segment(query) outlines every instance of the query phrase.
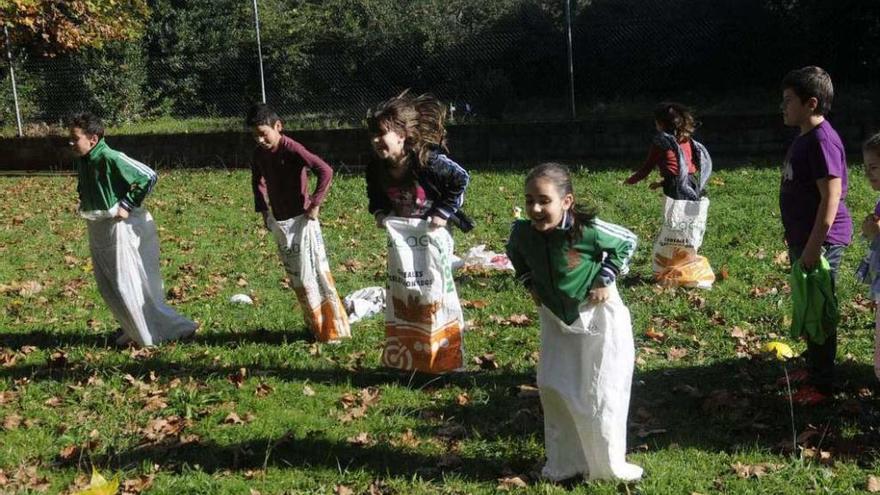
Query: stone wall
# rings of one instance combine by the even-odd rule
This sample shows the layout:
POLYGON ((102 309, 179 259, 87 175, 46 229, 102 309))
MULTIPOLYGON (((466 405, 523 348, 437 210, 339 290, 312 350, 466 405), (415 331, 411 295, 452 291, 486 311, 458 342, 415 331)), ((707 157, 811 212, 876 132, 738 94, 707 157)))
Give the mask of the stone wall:
MULTIPOLYGON (((612 160, 633 163, 644 158, 654 127, 643 120, 621 119, 596 119, 568 122, 522 123, 488 123, 449 127, 449 139, 453 157, 468 168, 489 165, 495 167, 529 166, 545 160, 586 161, 593 159, 612 160)), ((213 133, 157 134, 106 137, 110 145, 156 168, 179 167, 206 167, 229 168, 248 167, 254 144, 249 134, 242 132, 219 132, 213 133)), ((704 117, 696 138, 705 144, 718 163, 744 163, 750 160, 779 160, 784 153, 787 145, 797 131, 783 126, 779 115, 752 116, 704 117)), ((0 171, 51 171, 72 169, 73 157, 69 154, 64 137, 0 139, 0 171)), ((367 133, 362 129, 292 131, 290 135, 336 167, 354 169, 364 165, 371 155, 367 133)), ((873 115, 856 118, 837 118, 832 121, 846 143, 848 153, 858 154, 861 141, 880 128, 880 120, 873 115)))

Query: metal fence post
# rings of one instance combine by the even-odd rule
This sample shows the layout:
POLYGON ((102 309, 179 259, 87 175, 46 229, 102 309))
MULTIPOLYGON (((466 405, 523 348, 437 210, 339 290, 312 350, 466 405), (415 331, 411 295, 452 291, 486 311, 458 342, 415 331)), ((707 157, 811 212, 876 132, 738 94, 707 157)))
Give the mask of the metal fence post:
POLYGON ((9 65, 10 78, 12 87, 14 103, 18 132, 18 137, 23 137, 23 133, 21 117, 14 71, 11 47, 11 42, 7 26, 4 24, 4 30, 7 52, 7 58, 9 65))
POLYGON ((570 89, 570 99, 571 119, 576 119, 575 95, 574 84, 573 59, 572 33, 570 0, 566 0, 566 13, 567 35, 568 61, 568 65, 570 89))
POLYGON ((255 24, 257 47, 258 51, 259 65, 262 98, 262 102, 266 104, 266 95, 262 55, 259 22, 259 18, 257 0, 253 0, 255 24))

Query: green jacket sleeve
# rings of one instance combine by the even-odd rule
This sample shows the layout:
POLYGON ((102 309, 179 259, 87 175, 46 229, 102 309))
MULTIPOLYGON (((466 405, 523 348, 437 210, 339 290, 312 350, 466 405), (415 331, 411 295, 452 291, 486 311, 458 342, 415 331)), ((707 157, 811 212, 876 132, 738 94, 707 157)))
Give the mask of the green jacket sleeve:
POLYGON ((127 191, 120 198, 119 205, 129 211, 136 207, 140 207, 146 197, 152 190, 158 178, 157 174, 146 165, 129 157, 123 153, 118 153, 113 161, 114 166, 117 168, 119 174, 128 186, 127 191))
POLYGON ((637 248, 637 236, 626 228, 597 219, 594 219, 593 227, 596 233, 596 244, 605 255, 599 274, 608 283, 613 282, 619 274, 624 274, 628 272, 630 260, 637 248))

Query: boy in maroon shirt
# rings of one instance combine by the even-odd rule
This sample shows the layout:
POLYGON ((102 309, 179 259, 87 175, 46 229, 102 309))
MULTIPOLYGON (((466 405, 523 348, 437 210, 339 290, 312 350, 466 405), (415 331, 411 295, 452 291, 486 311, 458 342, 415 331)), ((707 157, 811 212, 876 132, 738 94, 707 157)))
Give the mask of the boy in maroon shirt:
POLYGON ((256 104, 249 111, 246 119, 257 143, 252 164, 252 184, 256 211, 263 215, 264 224, 274 235, 278 244, 280 258, 290 278, 291 285, 302 307, 306 322, 317 340, 323 342, 337 342, 342 338, 350 337, 350 330, 345 311, 338 296, 330 270, 319 225, 317 219, 321 203, 329 188, 333 173, 329 165, 297 142, 282 134, 283 126, 277 114, 265 104, 256 104), (313 193, 309 194, 307 170, 317 174, 317 184, 313 193))
POLYGON ((274 219, 278 221, 286 220, 306 213, 310 219, 318 219, 320 205, 330 186, 333 174, 333 170, 327 163, 294 140, 282 134, 283 126, 281 119, 268 105, 262 103, 253 105, 248 112, 246 121, 258 145, 254 152, 252 168, 252 182, 256 211, 262 213, 265 224, 270 211, 274 219), (307 170, 311 170, 317 177, 317 184, 313 193, 309 195, 307 170))

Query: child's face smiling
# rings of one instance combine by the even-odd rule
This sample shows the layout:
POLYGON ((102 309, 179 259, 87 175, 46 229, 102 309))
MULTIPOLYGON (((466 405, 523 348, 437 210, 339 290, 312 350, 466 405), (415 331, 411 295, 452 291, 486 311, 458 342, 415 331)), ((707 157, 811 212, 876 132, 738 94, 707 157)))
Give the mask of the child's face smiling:
POLYGON ((278 121, 273 125, 259 125, 253 128, 252 135, 259 146, 270 151, 276 149, 281 139, 282 123, 278 121))
POLYGON ((531 221, 533 228, 541 232, 547 232, 559 226, 564 216, 564 212, 571 208, 575 198, 570 194, 560 195, 556 186, 551 180, 539 177, 526 184, 525 193, 526 212, 531 221))
POLYGON ((403 136, 396 131, 392 129, 380 134, 374 135, 371 142, 374 150, 380 158, 396 163, 402 162, 405 157, 405 136, 403 136))
POLYGON ((875 190, 880 191, 880 152, 872 150, 867 150, 863 153, 865 165, 866 175, 871 186, 875 190))

